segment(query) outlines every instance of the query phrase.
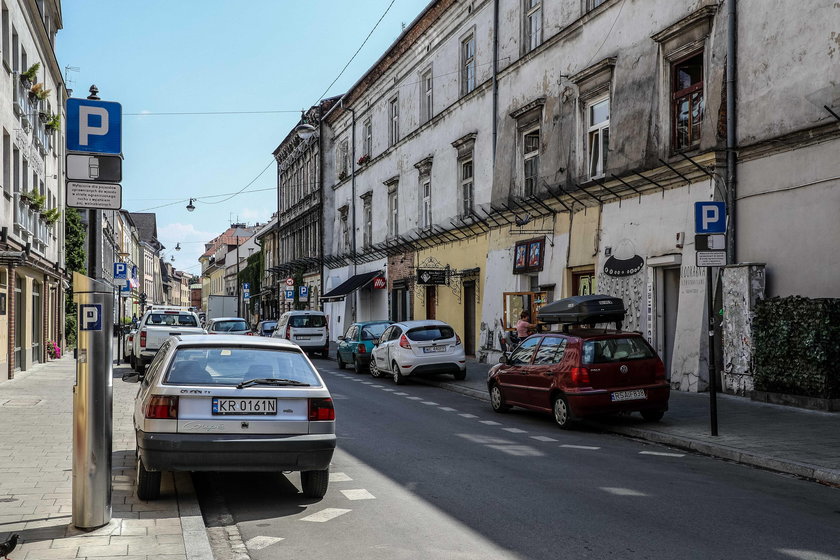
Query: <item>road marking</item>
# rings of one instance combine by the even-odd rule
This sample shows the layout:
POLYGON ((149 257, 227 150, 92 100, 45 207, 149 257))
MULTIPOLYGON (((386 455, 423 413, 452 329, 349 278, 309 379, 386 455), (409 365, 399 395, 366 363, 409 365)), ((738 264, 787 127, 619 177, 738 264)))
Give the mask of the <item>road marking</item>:
POLYGON ((365 489, 351 489, 349 490, 341 490, 341 492, 347 499, 352 500, 361 500, 374 499, 376 498, 365 489))
POLYGON ((456 411, 456 409, 449 407, 439 407, 440 410, 448 412, 452 412, 456 411))
POLYGON ((388 392, 395 392, 395 389, 389 388, 384 388, 383 386, 382 390, 388 392))
POLYGON ((394 394, 398 396, 404 396, 408 395, 408 393, 402 392, 395 392, 394 394))
POLYGON ((383 388, 383 386, 378 384, 371 384, 371 387, 374 388, 383 388))
POLYGON ((554 442, 559 441, 555 439, 547 436, 529 436, 533 439, 543 442, 554 442))
POLYGON ((504 452, 504 453, 516 456, 544 456, 544 453, 532 447, 525 445, 488 445, 488 447, 504 452))
POLYGON ((342 482, 350 481, 354 480, 343 472, 335 472, 329 474, 329 482, 342 482))
POLYGON ((362 381, 363 384, 369 385, 373 385, 373 383, 368 381, 362 381))
POLYGON ((600 448, 601 447, 593 446, 575 445, 567 444, 563 444, 559 447, 574 449, 589 450, 599 450, 600 448))
POLYGON ((420 397, 412 396, 408 396, 407 399, 412 400, 422 400, 422 398, 420 397))
POLYGON ((351 509, 331 508, 327 508, 301 519, 302 521, 319 522, 325 522, 352 511, 351 509))
POLYGON ((466 418, 477 418, 478 416, 472 414, 468 414, 464 413, 465 414, 459 414, 459 416, 466 418))
POLYGON ((438 404, 438 403, 430 401, 424 401, 420 404, 428 405, 432 405, 437 406, 438 404))
POLYGON ((504 431, 507 431, 511 433, 527 433, 527 431, 521 429, 515 428, 503 428, 504 431))
POLYGON ((600 489, 606 492, 617 495, 624 496, 646 496, 647 494, 631 489, 627 488, 605 487, 601 487, 600 489))
POLYGON ((278 542, 284 540, 284 538, 264 536, 259 536, 252 538, 245 542, 245 546, 250 550, 261 550, 278 542))
POLYGON ((659 452, 649 451, 640 451, 639 454, 658 456, 675 457, 684 457, 686 454, 678 453, 659 452))
POLYGON ((484 420, 486 421, 480 421, 480 423, 487 425, 501 425, 501 423, 494 421, 488 420, 484 420))

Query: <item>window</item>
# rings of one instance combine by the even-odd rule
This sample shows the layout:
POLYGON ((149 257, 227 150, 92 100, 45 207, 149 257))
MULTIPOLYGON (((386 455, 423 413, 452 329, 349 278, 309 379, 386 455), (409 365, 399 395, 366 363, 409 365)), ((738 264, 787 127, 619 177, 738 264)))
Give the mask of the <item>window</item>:
POLYGON ((673 64, 672 81, 673 149, 677 151, 695 146, 699 144, 704 111, 703 84, 704 75, 703 62, 703 51, 673 64))
POLYGON ((433 87, 432 70, 428 69, 421 77, 421 115, 420 120, 422 124, 432 119, 433 115, 433 87))
POLYGON ((590 178, 599 178, 604 176, 607 165, 607 159, 609 143, 609 124, 610 112, 609 97, 592 103, 588 108, 588 139, 589 173, 590 178))
POLYGON ((399 140, 399 100, 397 96, 389 102, 389 141, 391 146, 395 145, 399 140))
POLYGON ((524 178, 523 189, 524 196, 530 196, 535 194, 538 180, 539 158, 540 132, 538 128, 524 134, 523 141, 524 178))
POLYGON ((343 180, 347 176, 349 168, 349 147, 347 139, 339 142, 339 145, 336 154, 337 161, 336 162, 337 171, 339 180, 343 180))
POLYGON ((398 194, 395 187, 388 195, 388 237, 396 237, 398 233, 398 194))
POLYGON ((10 52, 10 19, 8 10, 4 2, 2 8, 2 41, 0 45, 2 52, 3 61, 7 67, 11 67, 11 62, 9 58, 10 52))
POLYGON ((3 161, 2 166, 2 183, 3 189, 7 194, 11 193, 12 184, 11 175, 12 162, 11 157, 11 139, 9 134, 4 129, 3 132, 2 157, 3 161))
POLYGON ((524 340, 513 352, 508 360, 508 364, 513 365, 527 365, 531 363, 536 347, 540 340, 539 336, 524 340))
POLYGON ((348 206, 344 206, 339 210, 340 228, 341 237, 340 240, 340 250, 345 251, 349 251, 351 247, 350 233, 348 215, 348 206))
POLYGON ((432 225, 432 219, 431 196, 432 192, 431 187, 431 181, 427 178, 421 182, 421 227, 424 229, 429 229, 432 225))
POLYGON ((472 214, 474 203, 473 174, 473 159, 460 161, 460 203, 462 216, 468 216, 472 214))
POLYGON ((524 29, 525 33, 524 42, 524 52, 529 52, 541 44, 542 40, 542 0, 524 0, 524 29))
POLYGON ((363 247, 368 249, 372 244, 372 200, 371 193, 369 193, 363 197, 364 201, 363 210, 363 247))
POLYGON ((466 95, 475 89, 476 83, 475 39, 475 35, 471 34, 461 41, 461 94, 466 95))
POLYGON ((555 364, 562 361, 566 345, 566 338, 547 336, 542 341, 534 359, 534 365, 541 364, 555 364))
POLYGON ((363 126, 363 144, 362 148, 363 152, 363 155, 370 157, 372 156, 372 123, 370 117, 364 121, 363 126))
POLYGON ((587 11, 589 11, 593 10, 606 2, 608 0, 586 0, 587 2, 587 11))

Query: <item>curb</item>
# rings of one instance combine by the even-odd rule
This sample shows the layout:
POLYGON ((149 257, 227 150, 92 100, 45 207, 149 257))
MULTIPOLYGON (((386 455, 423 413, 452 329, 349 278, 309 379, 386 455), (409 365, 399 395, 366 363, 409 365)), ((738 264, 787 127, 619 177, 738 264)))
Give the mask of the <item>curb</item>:
POLYGON ((186 555, 186 560, 213 560, 213 555, 206 529, 189 472, 173 472, 180 520, 186 555))
MULTIPOLYGON (((829 469, 811 464, 788 460, 755 453, 746 452, 733 447, 666 433, 630 427, 608 425, 589 420, 587 423, 603 431, 695 452, 701 454, 771 471, 793 475, 828 485, 840 486, 840 470, 829 469)), ((417 377, 415 381, 428 385, 435 386, 488 402, 490 397, 487 393, 472 388, 417 377)))

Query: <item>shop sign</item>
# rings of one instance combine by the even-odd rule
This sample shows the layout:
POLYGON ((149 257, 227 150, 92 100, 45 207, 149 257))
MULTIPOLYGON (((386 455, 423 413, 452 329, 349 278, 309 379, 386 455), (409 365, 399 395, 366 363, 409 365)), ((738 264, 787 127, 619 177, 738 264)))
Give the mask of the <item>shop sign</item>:
POLYGON ((545 243, 545 238, 540 238, 517 242, 514 249, 514 254, 513 273, 517 274, 542 271, 544 263, 545 243))
POLYGON ((385 289, 387 285, 387 282, 385 278, 381 276, 380 276, 373 279, 372 287, 375 289, 385 289))
POLYGON ((430 268, 426 269, 422 268, 417 268, 417 283, 421 285, 447 285, 447 270, 442 268, 438 269, 434 269, 430 268))
POLYGON ((609 276, 620 277, 632 276, 640 271, 644 265, 644 259, 638 255, 634 255, 627 259, 621 259, 611 255, 606 261, 604 265, 604 273, 609 276))

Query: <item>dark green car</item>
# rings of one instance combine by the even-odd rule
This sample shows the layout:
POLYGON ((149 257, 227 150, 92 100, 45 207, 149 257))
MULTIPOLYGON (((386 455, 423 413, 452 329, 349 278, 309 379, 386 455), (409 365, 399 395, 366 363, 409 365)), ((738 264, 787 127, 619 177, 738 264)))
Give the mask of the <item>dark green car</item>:
POLYGON ((338 336, 337 362, 339 369, 344 369, 346 365, 352 365, 357 373, 369 372, 373 343, 393 321, 380 321, 356 322, 351 325, 344 336, 338 336))

